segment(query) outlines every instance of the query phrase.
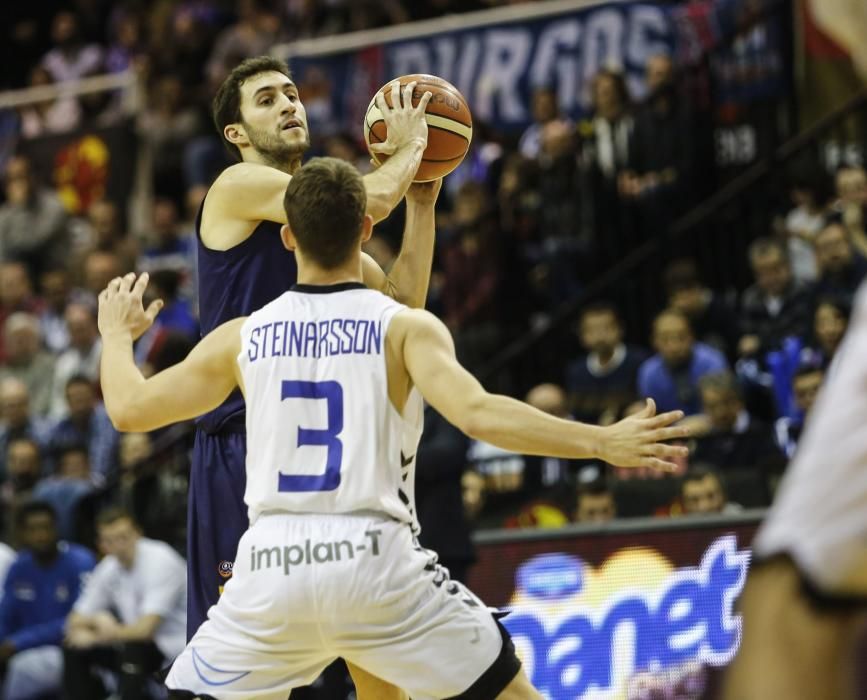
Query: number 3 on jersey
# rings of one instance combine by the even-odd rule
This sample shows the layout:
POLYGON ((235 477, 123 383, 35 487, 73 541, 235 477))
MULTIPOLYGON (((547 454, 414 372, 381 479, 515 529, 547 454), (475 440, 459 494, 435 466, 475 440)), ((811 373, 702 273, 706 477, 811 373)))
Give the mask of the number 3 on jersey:
POLYGON ((289 492, 332 491, 340 485, 340 472, 343 453, 343 444, 338 436, 342 432, 344 423, 342 386, 337 381, 292 381, 284 380, 281 386, 281 400, 296 398, 312 400, 325 400, 327 408, 327 427, 323 429, 298 428, 297 447, 318 446, 327 448, 325 472, 317 475, 302 475, 278 473, 278 492, 289 492))

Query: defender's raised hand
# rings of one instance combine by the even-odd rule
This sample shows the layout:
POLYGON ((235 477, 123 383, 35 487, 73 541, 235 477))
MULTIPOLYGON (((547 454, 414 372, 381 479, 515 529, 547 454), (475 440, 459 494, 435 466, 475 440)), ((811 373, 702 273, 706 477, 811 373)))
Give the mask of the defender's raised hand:
POLYGON ((143 304, 143 296, 150 276, 146 272, 136 279, 135 273, 130 273, 123 277, 114 278, 99 296, 98 325, 101 335, 129 334, 134 341, 143 334, 153 323, 163 304, 162 300, 154 300, 145 311, 143 304))
POLYGON ((387 130, 386 141, 370 145, 370 151, 390 155, 405 145, 416 141, 423 147, 427 146, 428 126, 425 117, 425 110, 432 96, 431 92, 427 91, 422 95, 417 106, 412 107, 412 98, 417 83, 414 81, 404 86, 402 92, 399 81, 393 81, 391 85, 391 108, 387 103, 382 90, 377 94, 375 100, 385 122, 387 130))
POLYGON ((691 433, 690 427, 671 425, 684 417, 683 412, 678 410, 656 415, 656 407, 653 399, 648 399, 646 406, 642 411, 605 428, 600 449, 600 457, 609 464, 622 467, 648 467, 670 471, 675 470, 678 466, 670 460, 688 455, 687 447, 663 444, 668 440, 689 437, 691 433))

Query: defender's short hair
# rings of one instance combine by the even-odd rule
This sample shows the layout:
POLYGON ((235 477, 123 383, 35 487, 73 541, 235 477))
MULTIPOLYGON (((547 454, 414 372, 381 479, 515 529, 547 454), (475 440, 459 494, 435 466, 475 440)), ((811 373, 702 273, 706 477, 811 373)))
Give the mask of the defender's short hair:
POLYGON ((365 215, 367 196, 363 181, 357 169, 344 161, 334 158, 314 158, 302 167, 291 179, 284 197, 284 205, 289 225, 303 254, 318 265, 326 269, 334 268, 345 262, 358 242, 365 215))
POLYGON ((281 73, 291 80, 292 76, 287 63, 280 59, 270 56, 260 56, 244 60, 232 70, 217 90, 212 105, 212 114, 215 126, 226 149, 237 160, 241 160, 241 152, 237 145, 233 144, 227 140, 224 134, 224 130, 227 125, 242 122, 241 105, 241 86, 249 79, 259 74, 272 71, 281 73))

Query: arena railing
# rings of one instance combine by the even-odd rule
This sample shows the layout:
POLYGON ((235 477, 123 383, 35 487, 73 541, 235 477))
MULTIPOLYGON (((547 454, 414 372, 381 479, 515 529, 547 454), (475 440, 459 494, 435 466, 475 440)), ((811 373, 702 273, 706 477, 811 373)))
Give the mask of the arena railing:
POLYGON ((0 92, 0 109, 10 109, 54 99, 119 90, 130 91, 138 85, 138 79, 134 71, 129 70, 123 72, 93 76, 78 80, 6 91, 0 92))

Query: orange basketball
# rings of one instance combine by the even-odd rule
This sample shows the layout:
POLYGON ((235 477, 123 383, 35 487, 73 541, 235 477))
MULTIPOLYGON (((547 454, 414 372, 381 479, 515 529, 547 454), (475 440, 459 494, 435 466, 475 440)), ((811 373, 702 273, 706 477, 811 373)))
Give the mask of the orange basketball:
MULTIPOLYGON (((449 174, 459 165, 467 153, 472 137, 472 116, 465 100, 459 91, 447 81, 433 75, 416 74, 399 77, 401 87, 416 80, 412 101, 415 107, 425 92, 432 92, 432 97, 426 109, 426 120, 428 124, 428 143, 414 181, 419 182, 431 181, 449 174)), ((365 141, 369 145, 386 141, 387 130, 382 114, 373 97, 367 110, 364 126, 365 141)), ((387 104, 391 106, 391 81, 381 88, 387 104)), ((380 153, 370 153, 374 160, 381 165, 389 156, 380 153)))

